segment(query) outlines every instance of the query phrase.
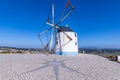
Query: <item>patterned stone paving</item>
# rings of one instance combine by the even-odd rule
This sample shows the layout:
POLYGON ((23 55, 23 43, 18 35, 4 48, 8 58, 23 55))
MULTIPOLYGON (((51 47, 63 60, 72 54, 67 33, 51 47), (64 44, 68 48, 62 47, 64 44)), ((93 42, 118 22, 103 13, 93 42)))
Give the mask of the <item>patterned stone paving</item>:
POLYGON ((63 56, 49 55, 49 56, 41 54, 1 54, 0 57, 0 80, 120 80, 120 64, 112 61, 110 61, 107 59, 96 55, 84 54, 80 54, 77 56, 63 56))

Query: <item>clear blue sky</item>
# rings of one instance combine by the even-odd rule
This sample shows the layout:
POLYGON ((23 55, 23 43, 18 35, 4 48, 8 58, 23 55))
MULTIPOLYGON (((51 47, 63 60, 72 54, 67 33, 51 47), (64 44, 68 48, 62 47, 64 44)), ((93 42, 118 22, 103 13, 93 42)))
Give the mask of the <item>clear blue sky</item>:
MULTIPOLYGON (((75 9, 70 17, 64 22, 62 24, 66 25, 67 24, 76 32, 78 33, 79 41, 79 47, 89 47, 108 48, 120 48, 120 0, 71 0, 72 4, 74 5, 75 9)), ((23 47, 26 48, 36 48, 40 47, 40 42, 37 36, 42 26, 46 19, 47 18, 51 3, 53 2, 55 5, 55 12, 56 14, 61 12, 64 8, 64 6, 67 0, 0 0, 0 45, 3 46, 23 47)))

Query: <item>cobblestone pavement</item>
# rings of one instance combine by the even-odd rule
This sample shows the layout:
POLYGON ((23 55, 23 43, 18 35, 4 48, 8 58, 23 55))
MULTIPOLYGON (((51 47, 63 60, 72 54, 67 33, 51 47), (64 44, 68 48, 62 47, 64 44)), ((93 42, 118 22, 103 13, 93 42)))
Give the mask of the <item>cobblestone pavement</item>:
POLYGON ((39 54, 1 54, 0 57, 0 80, 120 80, 120 64, 116 62, 110 61, 107 59, 96 55, 84 54, 80 54, 77 56, 64 56, 48 55, 50 56, 39 54))

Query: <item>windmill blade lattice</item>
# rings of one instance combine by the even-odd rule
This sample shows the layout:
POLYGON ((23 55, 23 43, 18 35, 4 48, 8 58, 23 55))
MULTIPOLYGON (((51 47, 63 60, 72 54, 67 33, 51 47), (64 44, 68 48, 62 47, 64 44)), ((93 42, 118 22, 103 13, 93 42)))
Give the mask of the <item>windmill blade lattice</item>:
POLYGON ((55 41, 55 35, 56 35, 58 30, 59 30, 70 40, 63 45, 63 46, 69 43, 72 39, 69 35, 64 32, 59 26, 59 24, 63 22, 72 12, 74 9, 74 8, 71 3, 70 0, 66 3, 65 8, 62 14, 61 15, 59 20, 55 22, 57 22, 58 23, 54 23, 54 7, 53 3, 51 9, 52 7, 51 11, 52 10, 50 14, 49 12, 49 16, 46 23, 46 24, 50 25, 48 26, 50 27, 44 30, 40 33, 39 34, 38 36, 41 42, 41 43, 44 48, 44 50, 49 50, 49 52, 52 52, 52 48, 54 48, 56 42, 55 41), (50 15, 51 13, 51 17, 50 15))

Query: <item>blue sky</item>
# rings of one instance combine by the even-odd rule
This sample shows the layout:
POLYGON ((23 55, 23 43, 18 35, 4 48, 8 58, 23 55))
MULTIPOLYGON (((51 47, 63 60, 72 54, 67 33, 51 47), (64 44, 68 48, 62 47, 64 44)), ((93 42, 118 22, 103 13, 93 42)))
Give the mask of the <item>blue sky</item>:
MULTIPOLYGON (((120 0, 71 0, 72 4, 74 5, 75 9, 71 15, 61 24, 64 25, 68 24, 74 31, 78 33, 79 47, 89 47, 108 48, 120 48, 120 0)), ((41 44, 37 36, 40 30, 48 15, 50 8, 51 3, 53 2, 55 5, 55 12, 56 14, 61 13, 61 12, 64 8, 64 6, 67 0, 0 0, 0 45, 3 46, 23 47, 26 48, 39 48, 41 44)))

